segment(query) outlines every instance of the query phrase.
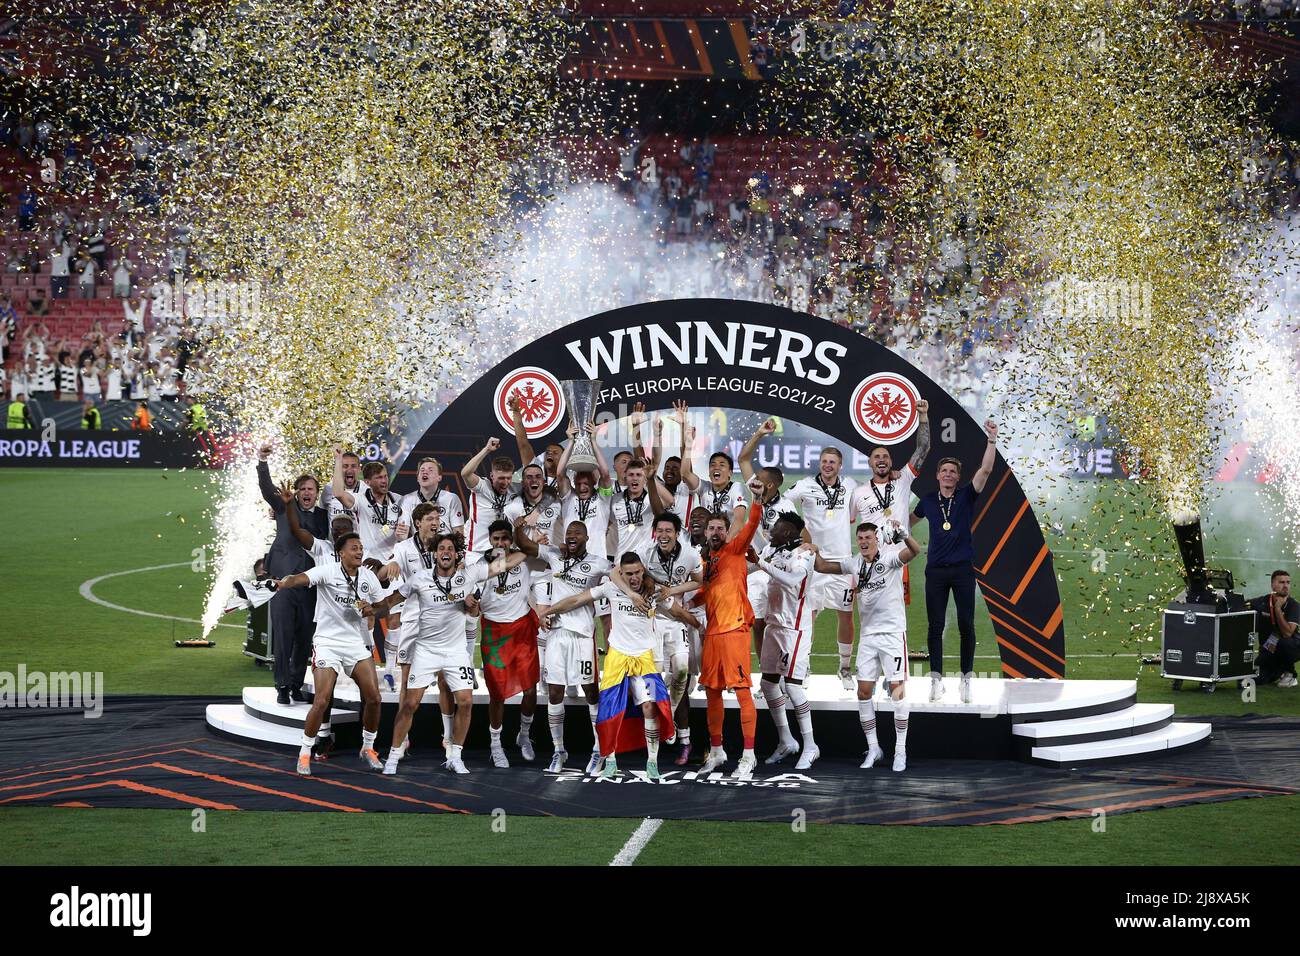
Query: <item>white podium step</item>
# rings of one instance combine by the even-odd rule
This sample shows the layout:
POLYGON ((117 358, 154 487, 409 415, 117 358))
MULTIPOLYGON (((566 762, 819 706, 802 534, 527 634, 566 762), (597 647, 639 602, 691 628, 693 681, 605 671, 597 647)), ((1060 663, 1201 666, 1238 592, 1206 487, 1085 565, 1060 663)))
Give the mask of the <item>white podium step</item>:
POLYGON ((1173 723, 1151 732, 1089 742, 1050 746, 1036 746, 1031 749, 1031 759, 1063 768, 1179 749, 1207 740, 1211 732, 1210 723, 1173 723))
POLYGON ((1019 723, 1013 725, 1013 734, 1041 747, 1094 741, 1132 736, 1157 730, 1171 722, 1174 714, 1173 704, 1157 704, 1139 703, 1123 710, 1069 719, 1019 723))
POLYGON ((242 704, 209 704, 206 709, 206 723, 218 732, 246 740, 295 748, 299 746, 303 733, 301 725, 294 727, 262 720, 247 713, 242 704))
MULTIPOLYGON (((242 694, 243 708, 249 716, 270 723, 301 729, 310 709, 310 703, 277 704, 276 691, 274 687, 244 687, 242 694)), ((360 720, 359 711, 332 707, 330 717, 332 725, 355 723, 360 720)))

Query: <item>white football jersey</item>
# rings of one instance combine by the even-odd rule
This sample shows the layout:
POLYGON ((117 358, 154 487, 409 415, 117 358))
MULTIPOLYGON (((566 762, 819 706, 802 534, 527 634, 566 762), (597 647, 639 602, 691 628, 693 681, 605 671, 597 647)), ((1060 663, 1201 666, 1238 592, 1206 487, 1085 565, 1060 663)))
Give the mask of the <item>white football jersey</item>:
MULTIPOLYGON (((680 518, 685 528, 691 509, 697 504, 696 493, 691 492, 684 481, 679 481, 675 490, 671 491, 672 501, 667 510, 680 518)), ((660 484, 666 492, 669 491, 666 484, 660 478, 660 484)))
MULTIPOLYGON (((562 598, 582 593, 597 586, 610 572, 611 564, 606 558, 588 553, 579 558, 566 558, 558 548, 543 545, 540 549, 540 556, 546 561, 553 576, 552 603, 557 603, 562 598)), ((594 610, 592 606, 585 606, 564 613, 555 620, 554 627, 571 631, 584 636, 592 634, 594 630, 594 610)))
POLYGON ((478 482, 469 495, 466 519, 466 546, 468 550, 478 550, 488 546, 488 529, 493 521, 504 518, 507 504, 519 494, 519 485, 513 482, 505 493, 499 495, 493 490, 489 479, 480 477, 478 482))
POLYGON ((897 521, 904 530, 908 529, 911 504, 911 487, 916 475, 909 461, 903 468, 897 478, 879 484, 871 478, 857 486, 853 494, 850 519, 853 524, 867 522, 874 524, 883 531, 891 520, 897 521))
POLYGON ((779 515, 784 512, 790 512, 799 513, 795 503, 785 492, 779 492, 776 501, 769 503, 763 502, 763 514, 760 520, 760 525, 755 534, 753 545, 757 551, 761 551, 766 547, 770 539, 770 532, 779 515))
POLYGON ((318 590, 314 618, 316 625, 313 640, 315 644, 352 646, 359 641, 363 647, 370 645, 366 621, 354 605, 358 600, 373 603, 381 600, 383 589, 375 575, 366 567, 360 566, 355 577, 350 577, 340 562, 317 565, 305 572, 309 582, 318 590))
POLYGON ((586 527, 590 546, 596 546, 597 550, 604 551, 610 516, 610 498, 596 491, 586 500, 580 500, 574 492, 570 491, 563 499, 560 519, 556 531, 556 536, 551 539, 552 545, 558 545, 563 539, 569 525, 575 521, 581 521, 586 527))
MULTIPOLYGON (((525 617, 530 611, 529 598, 531 591, 531 572, 527 560, 504 574, 491 574, 476 590, 483 617, 494 623, 511 623, 525 617)), ((488 563, 490 559, 487 554, 480 552, 468 552, 465 559, 467 566, 473 563, 488 563)))
POLYGON ((812 540, 819 548, 824 558, 832 559, 848 557, 852 554, 850 520, 851 498, 857 487, 856 482, 842 475, 834 487, 828 488, 822 485, 819 474, 796 482, 789 494, 789 499, 801 506, 803 519, 812 540))
POLYGON ((608 641, 609 645, 624 654, 635 657, 654 650, 656 646, 655 634, 659 613, 666 613, 666 607, 661 603, 655 607, 655 617, 637 608, 633 601, 612 581, 599 586, 592 591, 594 597, 608 600, 611 608, 611 629, 608 641))
MULTIPOLYGON (((539 540, 544 534, 550 543, 556 543, 559 539, 556 534, 556 526, 562 511, 562 503, 553 497, 544 493, 542 497, 535 505, 530 505, 521 495, 508 503, 505 509, 505 518, 513 524, 519 519, 530 515, 535 511, 539 512, 536 524, 533 528, 523 530, 533 540, 539 540)), ((488 543, 485 539, 481 544, 485 548, 488 543)))
POLYGON ((734 515, 735 509, 739 507, 748 508, 749 501, 743 485, 738 482, 729 480, 721 489, 714 488, 710 482, 703 481, 694 496, 694 506, 704 508, 712 515, 723 517, 730 523, 734 515))
POLYGON ((389 491, 383 498, 377 497, 366 487, 355 499, 357 528, 366 554, 385 562, 391 560, 394 547, 397 543, 396 526, 401 516, 400 499, 389 491))
POLYGON ((438 488, 432 496, 426 498, 421 490, 417 489, 403 496, 400 500, 400 519, 414 534, 414 524, 412 518, 413 511, 419 504, 427 502, 434 505, 440 509, 438 533, 447 534, 465 525, 464 508, 458 495, 444 488, 438 488))
POLYGON ((680 584, 702 568, 702 560, 698 550, 691 545, 679 539, 675 552, 665 554, 660 551, 657 541, 653 541, 649 546, 638 552, 648 572, 655 581, 662 584, 675 585, 680 584))
POLYGON ((652 539, 653 524, 655 513, 648 488, 639 499, 632 498, 630 494, 626 492, 613 496, 611 506, 611 521, 616 531, 615 547, 613 558, 616 563, 623 553, 632 552, 639 553, 652 539))
POLYGON ((777 569, 796 575, 799 581, 792 585, 784 584, 774 577, 768 577, 766 623, 768 627, 775 626, 811 634, 813 617, 811 596, 814 556, 811 551, 784 549, 779 551, 768 548, 760 556, 777 569))
POLYGON ((903 563, 899 557, 902 546, 880 546, 875 562, 868 562, 862 555, 841 561, 842 573, 855 575, 855 584, 860 622, 860 634, 905 632, 907 627, 903 582, 903 563))
POLYGON ((402 583, 398 590, 405 599, 414 594, 418 595, 419 617, 419 641, 431 650, 450 651, 458 648, 463 652, 465 645, 465 597, 473 592, 488 576, 487 564, 476 562, 455 571, 450 578, 440 577, 436 569, 422 570, 402 583))

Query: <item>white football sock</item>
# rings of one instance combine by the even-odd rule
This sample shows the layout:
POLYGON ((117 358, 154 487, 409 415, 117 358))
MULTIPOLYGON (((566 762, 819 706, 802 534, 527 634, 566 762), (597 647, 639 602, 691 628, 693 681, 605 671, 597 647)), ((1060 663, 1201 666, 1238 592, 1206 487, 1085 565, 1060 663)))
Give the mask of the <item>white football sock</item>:
POLYGON ((315 738, 304 734, 300 742, 300 756, 310 756, 315 742, 315 738))
POLYGON ((443 737, 448 740, 452 737, 453 719, 453 715, 442 714, 443 732, 443 737))
POLYGON ((850 663, 852 652, 852 642, 847 643, 837 643, 840 666, 842 668, 848 668, 850 663))
POLYGON ((689 653, 680 653, 674 655, 670 661, 671 683, 669 690, 670 696, 670 706, 674 714, 680 702, 684 696, 689 682, 689 653))
POLYGON ((896 736, 896 750, 905 750, 910 710, 909 704, 904 700, 897 700, 894 705, 893 718, 896 736))
POLYGON ((785 710, 786 699, 777 683, 761 680, 760 687, 767 704, 768 711, 778 732, 781 744, 789 748, 796 743, 789 730, 788 717, 785 710))
POLYGON ((811 706, 805 688, 799 684, 788 683, 786 688, 790 699, 794 705, 796 717, 800 729, 804 747, 816 747, 813 732, 813 723, 811 713, 811 706))
POLYGON ((861 726, 869 746, 872 749, 879 749, 876 727, 876 719, 873 700, 869 699, 858 701, 858 706, 861 726))
POLYGON ((501 737, 502 727, 493 727, 489 726, 490 738, 490 744, 492 748, 501 748, 501 737))
POLYGON ((644 721, 648 755, 648 759, 652 760, 656 760, 659 746, 659 734, 657 718, 650 717, 644 721))
POLYGON ((449 759, 453 760, 460 759, 462 754, 463 746, 458 744, 452 743, 449 749, 449 759))
POLYGON ((374 742, 377 735, 377 731, 362 730, 362 750, 368 750, 373 749, 374 742))
POLYGON ((564 740, 565 707, 563 703, 557 704, 547 703, 548 724, 550 728, 551 736, 555 750, 565 751, 564 740))
POLYGON ((320 726, 316 735, 317 739, 324 739, 331 736, 331 726, 329 722, 325 721, 320 726))

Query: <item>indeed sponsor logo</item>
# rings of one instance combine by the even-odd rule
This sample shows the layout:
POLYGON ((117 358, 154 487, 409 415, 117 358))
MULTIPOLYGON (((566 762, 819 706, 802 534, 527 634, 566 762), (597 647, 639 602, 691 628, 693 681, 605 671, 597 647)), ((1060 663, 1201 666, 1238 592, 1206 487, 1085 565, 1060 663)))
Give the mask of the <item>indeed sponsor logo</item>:
POLYGON ((77 885, 73 885, 68 893, 56 893, 51 898, 50 924, 54 927, 67 928, 94 927, 131 927, 134 936, 148 936, 151 931, 151 910, 152 902, 150 893, 82 893, 77 885))

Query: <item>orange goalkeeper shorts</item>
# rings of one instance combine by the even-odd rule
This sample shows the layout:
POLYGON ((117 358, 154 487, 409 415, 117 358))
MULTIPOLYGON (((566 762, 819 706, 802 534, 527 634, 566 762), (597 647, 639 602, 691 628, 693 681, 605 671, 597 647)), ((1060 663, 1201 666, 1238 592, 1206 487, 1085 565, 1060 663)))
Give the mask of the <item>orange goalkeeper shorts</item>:
POLYGON ((731 688, 751 686, 751 631, 747 628, 716 634, 706 634, 703 639, 699 680, 699 686, 721 690, 731 688))

